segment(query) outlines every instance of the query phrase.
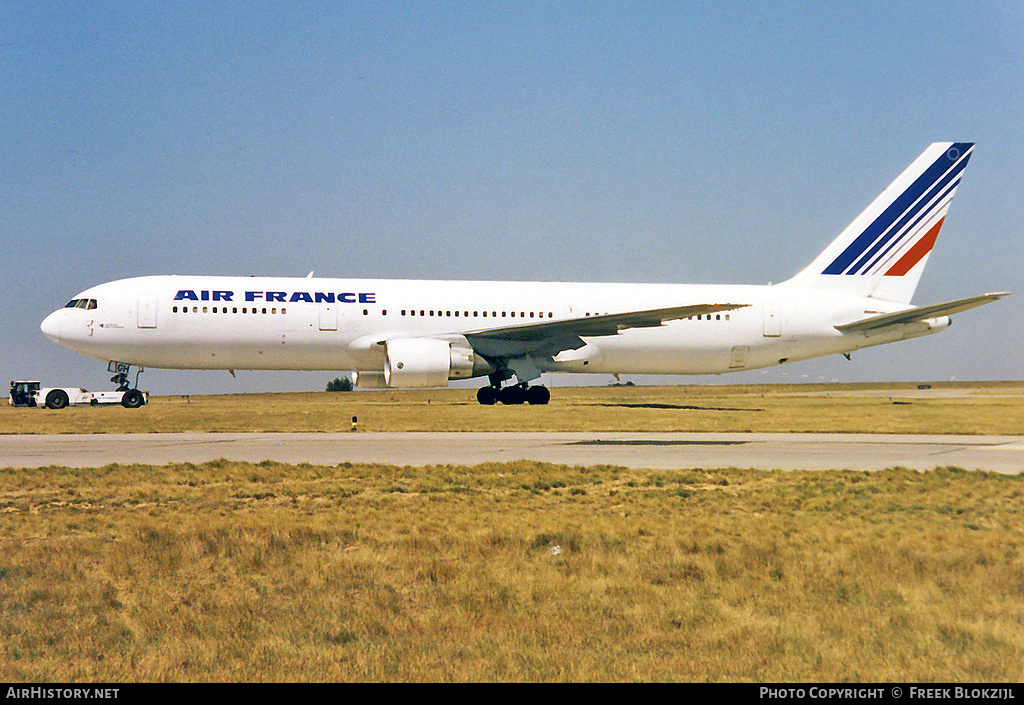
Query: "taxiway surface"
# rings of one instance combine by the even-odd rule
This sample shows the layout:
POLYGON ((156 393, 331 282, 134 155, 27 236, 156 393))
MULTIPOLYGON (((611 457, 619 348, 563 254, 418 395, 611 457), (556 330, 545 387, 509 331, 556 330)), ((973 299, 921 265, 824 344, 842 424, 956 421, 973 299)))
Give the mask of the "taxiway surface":
POLYGON ((351 433, 187 433, 103 435, 0 435, 0 467, 38 467, 49 466, 94 467, 113 463, 132 464, 199 463, 220 458, 250 462, 271 461, 333 465, 344 462, 407 465, 453 464, 466 465, 524 459, 581 466, 603 464, 656 469, 682 468, 833 469, 876 470, 898 466, 921 470, 949 466, 1014 474, 1024 469, 1024 436, 952 436, 840 434, 691 433, 395 433, 359 432, 351 433))

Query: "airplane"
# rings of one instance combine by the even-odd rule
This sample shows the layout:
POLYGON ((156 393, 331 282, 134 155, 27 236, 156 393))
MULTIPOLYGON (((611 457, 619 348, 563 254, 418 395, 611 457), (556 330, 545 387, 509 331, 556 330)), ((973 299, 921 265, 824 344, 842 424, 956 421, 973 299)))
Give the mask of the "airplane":
MULTIPOLYGON (((476 396, 480 404, 547 404, 551 393, 543 385, 530 385, 545 372, 621 374, 716 374, 769 367, 825 355, 850 353, 859 349, 936 333, 950 327, 951 315, 1006 297, 1008 292, 990 293, 922 307, 909 304, 975 144, 944 142, 932 144, 802 271, 775 285, 721 285, 349 279, 220 276, 145 276, 104 283, 81 292, 40 324, 47 338, 78 353, 109 362, 111 371, 129 366, 210 370, 352 370, 355 386, 373 388, 445 387, 452 380, 487 377, 476 396)), ((127 388, 127 374, 114 378, 127 388)))

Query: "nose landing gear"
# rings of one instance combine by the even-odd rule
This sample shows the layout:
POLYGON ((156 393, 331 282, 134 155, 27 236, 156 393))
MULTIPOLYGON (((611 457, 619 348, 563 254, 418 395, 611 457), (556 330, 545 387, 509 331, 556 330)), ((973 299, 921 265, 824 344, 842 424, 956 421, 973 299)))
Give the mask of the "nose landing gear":
POLYGON ((131 409, 142 407, 146 402, 146 398, 144 394, 138 390, 138 383, 139 377, 144 370, 144 367, 139 367, 136 373, 134 387, 129 386, 130 365, 124 363, 110 362, 107 370, 115 373, 110 379, 111 382, 118 384, 117 391, 123 393, 121 402, 122 406, 131 409))
MULTIPOLYGON (((108 365, 108 372, 116 372, 110 379, 110 381, 119 385, 116 391, 122 392, 126 392, 134 388, 129 385, 128 380, 131 366, 125 363, 111 362, 108 365)), ((134 389, 138 389, 138 383, 139 377, 144 370, 144 367, 139 367, 136 373, 134 389)))

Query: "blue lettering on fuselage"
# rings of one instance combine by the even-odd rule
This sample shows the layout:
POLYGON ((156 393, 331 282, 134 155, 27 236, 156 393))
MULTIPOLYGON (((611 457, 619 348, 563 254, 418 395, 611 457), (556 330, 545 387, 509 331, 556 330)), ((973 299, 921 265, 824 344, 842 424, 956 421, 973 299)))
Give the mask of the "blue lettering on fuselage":
MULTIPOLYGON (((295 303, 299 302, 318 303, 357 303, 372 304, 376 303, 376 294, 372 292, 344 292, 340 293, 330 292, 314 292, 246 291, 244 297, 245 302, 263 301, 284 303, 288 302, 295 303)), ((197 294, 196 290, 179 290, 172 299, 176 301, 188 300, 193 301, 222 301, 229 302, 233 301, 234 292, 229 290, 200 290, 197 294)))

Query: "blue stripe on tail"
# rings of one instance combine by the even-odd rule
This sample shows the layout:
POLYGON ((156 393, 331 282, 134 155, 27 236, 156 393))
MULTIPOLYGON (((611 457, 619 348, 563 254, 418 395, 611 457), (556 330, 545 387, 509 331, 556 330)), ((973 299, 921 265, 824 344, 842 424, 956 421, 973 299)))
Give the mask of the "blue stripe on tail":
POLYGON ((901 194, 831 263, 824 269, 823 274, 835 275, 860 273, 881 249, 911 220, 930 203, 934 203, 934 196, 944 189, 951 181, 956 181, 969 160, 973 143, 955 143, 938 158, 901 194))

